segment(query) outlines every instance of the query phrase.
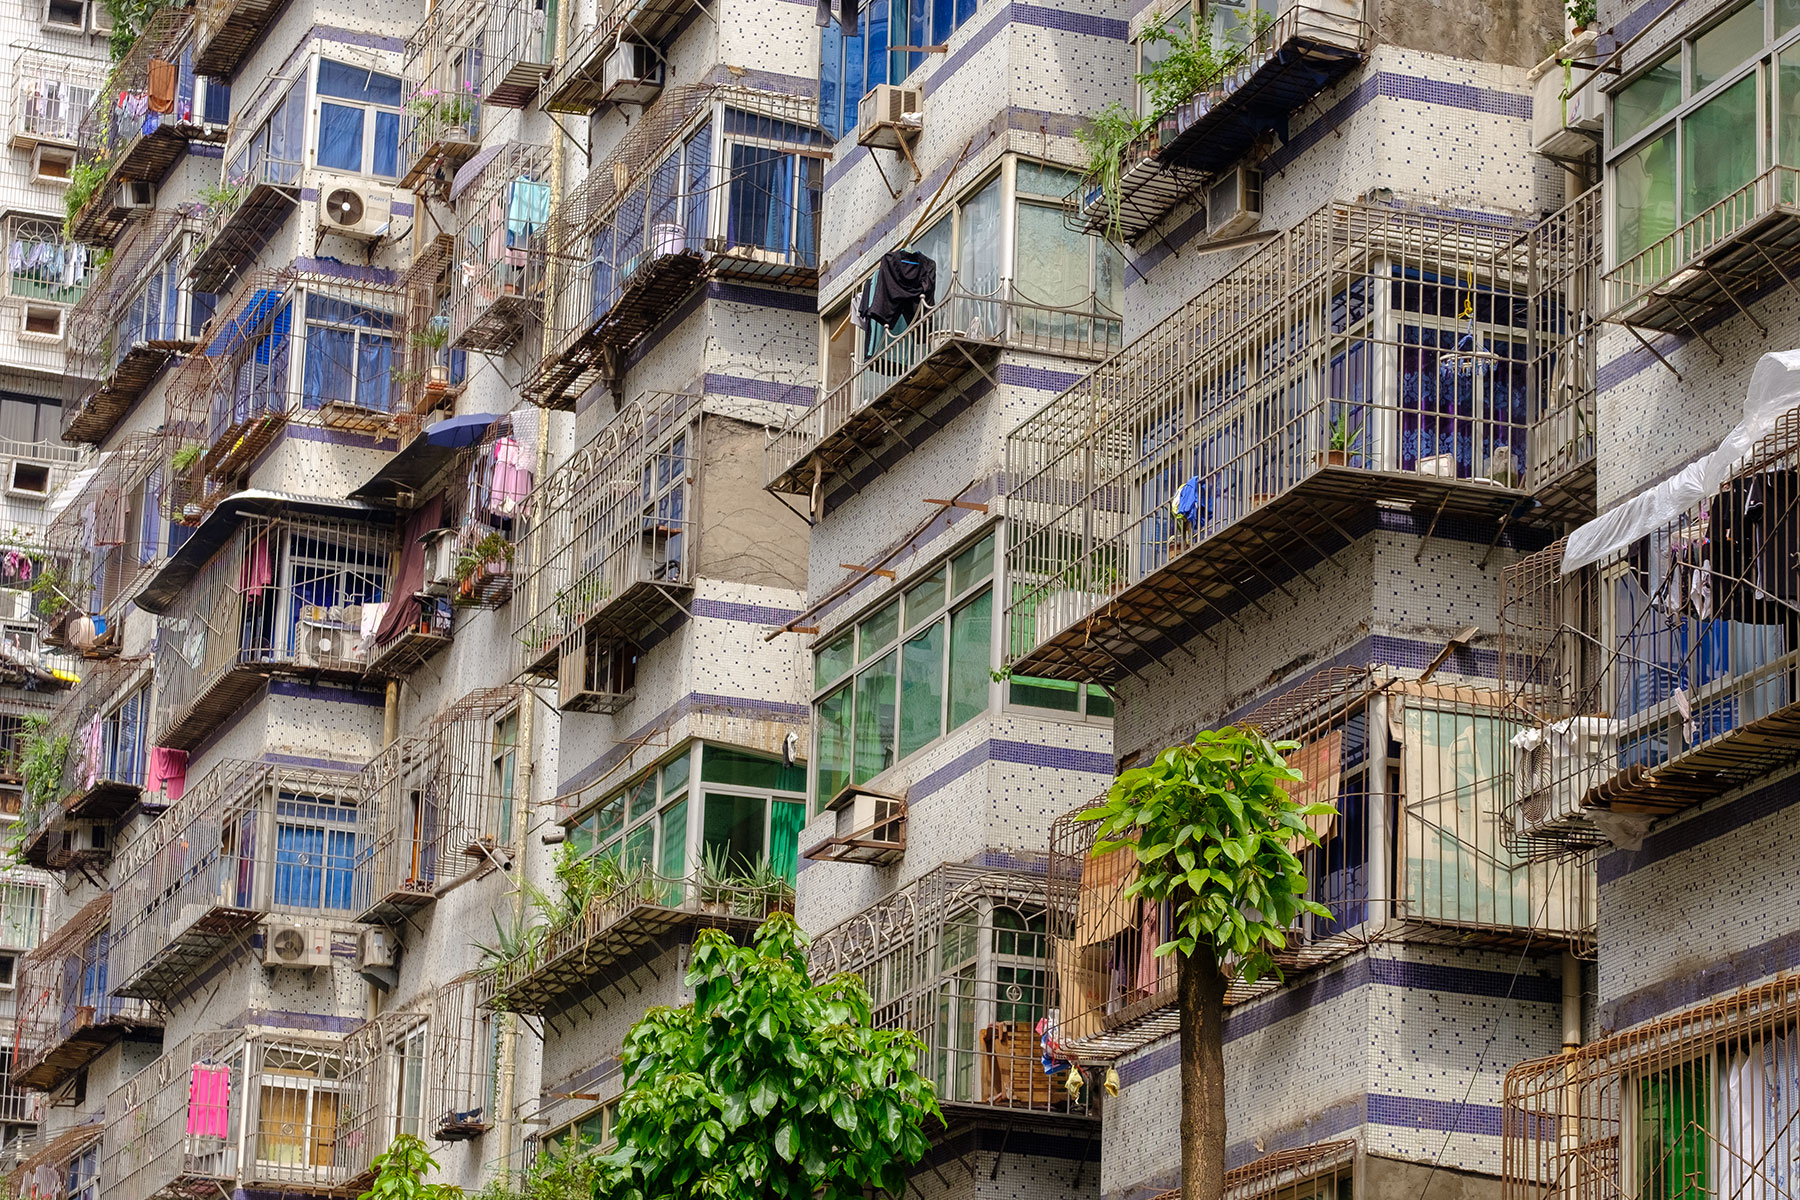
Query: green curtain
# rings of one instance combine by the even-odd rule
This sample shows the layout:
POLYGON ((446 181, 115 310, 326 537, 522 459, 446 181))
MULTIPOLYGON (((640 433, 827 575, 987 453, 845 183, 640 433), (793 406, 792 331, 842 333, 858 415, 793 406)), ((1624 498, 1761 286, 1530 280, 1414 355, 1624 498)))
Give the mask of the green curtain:
POLYGON ((1711 1192, 1708 1158, 1708 1139, 1712 1088, 1708 1066, 1703 1060, 1640 1080, 1637 1140, 1637 1194, 1645 1200, 1707 1200, 1711 1192))
POLYGON ((770 859, 772 867, 791 884, 797 880, 799 834, 805 820, 805 804, 798 801, 772 801, 770 859))
POLYGON ((899 753, 902 758, 942 735, 944 690, 944 655, 946 636, 946 622, 939 620, 902 646, 902 686, 900 708, 899 753))

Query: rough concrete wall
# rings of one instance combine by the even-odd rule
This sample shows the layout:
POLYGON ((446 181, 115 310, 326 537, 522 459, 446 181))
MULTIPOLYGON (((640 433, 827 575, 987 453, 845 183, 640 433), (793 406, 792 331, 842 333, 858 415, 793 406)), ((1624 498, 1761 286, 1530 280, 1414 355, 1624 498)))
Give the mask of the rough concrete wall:
POLYGON ((1500 1180, 1494 1176, 1459 1170, 1445 1165, 1431 1166, 1419 1163, 1368 1155, 1362 1164, 1364 1187, 1361 1195, 1372 1200, 1495 1200, 1500 1194, 1500 1180))
POLYGON ((1553 0, 1427 0, 1423 3, 1372 3, 1379 41, 1445 56, 1529 68, 1554 51, 1565 39, 1564 6, 1553 0))
POLYGON ((762 488, 762 452, 766 438, 761 428, 711 414, 702 421, 702 460, 699 487, 700 528, 698 574, 712 578, 757 585, 805 589, 807 580, 808 530, 803 520, 762 488))

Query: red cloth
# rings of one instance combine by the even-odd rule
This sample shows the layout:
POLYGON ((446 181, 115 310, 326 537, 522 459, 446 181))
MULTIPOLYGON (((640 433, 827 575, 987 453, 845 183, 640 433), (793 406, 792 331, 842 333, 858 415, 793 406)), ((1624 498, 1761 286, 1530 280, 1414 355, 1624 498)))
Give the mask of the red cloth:
POLYGON ((440 527, 444 505, 444 495, 439 492, 415 510, 404 524, 399 568, 389 592, 387 609, 375 635, 375 645, 384 645, 405 630, 417 627, 424 610, 418 594, 423 586, 425 548, 420 542, 421 536, 440 527))

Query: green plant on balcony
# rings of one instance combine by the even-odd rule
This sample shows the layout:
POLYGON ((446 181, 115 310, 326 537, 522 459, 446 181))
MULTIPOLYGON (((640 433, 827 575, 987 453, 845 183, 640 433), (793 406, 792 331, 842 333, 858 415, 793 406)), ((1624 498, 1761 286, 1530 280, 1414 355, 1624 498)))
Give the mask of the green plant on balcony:
POLYGON ((200 193, 200 201, 214 219, 236 210, 249 190, 250 185, 247 179, 241 178, 234 181, 226 180, 204 186, 200 193))
POLYGON ((170 464, 174 472, 183 473, 189 470, 200 460, 204 453, 204 446, 199 443, 186 443, 181 446, 171 455, 170 464))
POLYGON ((1126 167, 1125 159, 1128 152, 1151 128, 1151 121, 1134 116, 1120 104, 1112 102, 1093 116, 1076 134, 1088 157, 1083 177, 1086 187, 1098 189, 1106 217, 1105 236, 1122 241, 1122 180, 1126 167))
POLYGON ((1597 16, 1597 0, 1569 0, 1566 7, 1568 17, 1575 33, 1580 33, 1592 25, 1597 16))
POLYGON ((426 1173, 439 1167, 422 1140, 412 1134, 399 1134, 394 1137, 386 1150, 373 1159, 374 1178, 368 1189, 359 1196, 358 1200, 456 1200, 465 1194, 459 1186, 448 1184, 426 1184, 423 1179, 426 1173))
POLYGON ((70 170, 69 182, 65 194, 65 219, 62 230, 65 239, 73 239, 73 223, 105 181, 108 171, 104 163, 79 157, 70 170))
POLYGON ((1323 458, 1326 465, 1347 466, 1356 457, 1362 453, 1364 430, 1360 427, 1352 428, 1349 411, 1340 411, 1334 419, 1330 429, 1327 450, 1323 458))
POLYGON ((596 611, 609 597, 609 590, 597 572, 590 572, 567 587, 557 591, 555 598, 555 608, 562 627, 566 628, 573 623, 584 621, 596 611))
POLYGON ((70 583, 53 564, 45 563, 34 573, 29 591, 33 598, 34 611, 45 625, 52 625, 63 615, 77 606, 67 593, 70 583))
POLYGON ((490 532, 473 545, 462 550, 457 557, 457 579, 460 596, 472 598, 477 586, 477 577, 483 573, 496 579, 509 573, 515 552, 514 546, 498 532, 490 532))
POLYGON ((23 811, 18 825, 28 827, 37 823, 35 818, 57 804, 61 798, 62 782, 71 748, 71 736, 66 733, 52 733, 48 722, 42 718, 28 718, 19 753, 19 770, 23 786, 23 811))
POLYGON ((112 28, 109 38, 109 49, 112 60, 116 63, 124 58, 155 14, 170 5, 171 0, 103 0, 112 22, 112 28))
POLYGON ((455 129, 468 130, 475 117, 476 101, 472 84, 465 84, 462 90, 420 89, 406 103, 406 111, 422 124, 435 128, 435 136, 441 136, 443 132, 455 129))

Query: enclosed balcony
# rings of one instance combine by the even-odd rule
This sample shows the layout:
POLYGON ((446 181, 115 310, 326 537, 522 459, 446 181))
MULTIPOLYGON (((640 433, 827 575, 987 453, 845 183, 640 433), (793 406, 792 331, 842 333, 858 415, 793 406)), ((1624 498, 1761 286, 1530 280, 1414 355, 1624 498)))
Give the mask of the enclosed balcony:
POLYGON ((146 586, 137 605, 163 618, 154 661, 158 683, 154 741, 160 746, 185 750, 233 714, 275 674, 297 675, 312 680, 357 681, 366 674, 371 631, 362 629, 370 606, 387 601, 394 534, 385 514, 348 501, 327 501, 253 492, 236 494, 220 505, 146 586))
POLYGON ((201 327, 211 313, 211 297, 193 291, 185 279, 197 223, 172 211, 156 210, 132 226, 119 241, 104 269, 99 272, 68 316, 68 352, 63 411, 63 438, 72 442, 101 443, 138 402, 173 357, 193 350, 201 327))
POLYGON ((919 1070, 932 1080, 951 1128, 1001 1119, 1015 1127, 1097 1121, 1092 1087, 1077 1098, 1066 1087, 1072 1063, 1054 1056, 1048 1066, 1038 1023, 1053 1013, 1051 946, 1044 877, 1039 873, 945 864, 837 927, 819 935, 811 949, 812 975, 820 980, 845 971, 861 976, 870 991, 875 1028, 911 1031, 923 1042, 919 1070))
POLYGON ((265 246, 299 206, 305 155, 306 85, 290 76, 272 77, 243 109, 253 120, 236 126, 226 147, 223 181, 210 190, 193 253, 190 276, 193 287, 210 294, 231 291, 247 265, 255 262, 265 246))
POLYGON ((403 70, 407 98, 400 146, 401 187, 445 198, 457 171, 480 147, 483 125, 482 48, 490 10, 487 0, 445 0, 432 6, 422 23, 407 40, 403 70))
POLYGON ((198 74, 225 79, 232 77, 260 38, 274 23, 286 4, 286 0, 200 0, 196 7, 194 69, 198 74))
POLYGON ((280 1031, 263 1026, 253 1037, 235 1029, 193 1034, 107 1095, 99 1195, 109 1200, 153 1200, 164 1197, 270 1192, 289 1195, 330 1195, 340 1186, 342 1173, 336 1164, 343 1068, 341 1038, 327 1040, 314 1033, 280 1031))
POLYGON ((822 165, 830 147, 811 99, 725 85, 697 85, 673 91, 651 108, 614 150, 612 171, 596 171, 559 209, 548 243, 558 249, 549 314, 552 329, 543 363, 524 388, 539 405, 570 410, 579 396, 601 379, 614 379, 626 355, 673 313, 703 279, 731 277, 810 289, 817 283, 822 165))
POLYGON ((1533 328, 1563 328, 1563 295, 1522 275, 1508 250, 1521 231, 1500 220, 1424 208, 1333 204, 1295 225, 1012 431, 1007 440, 1008 514, 1019 528, 1007 557, 1013 588, 1008 637, 1013 669, 1038 676, 1111 682, 1169 655, 1371 529, 1377 506, 1409 508, 1428 537, 1446 517, 1483 520, 1495 538, 1538 506, 1526 487, 1531 438, 1560 359, 1554 349, 1532 358, 1533 328))
POLYGON ((115 910, 110 969, 115 994, 166 1004, 183 993, 196 971, 220 951, 247 936, 264 917, 276 914, 324 925, 349 922, 355 917, 353 880, 356 851, 370 831, 357 803, 356 773, 227 760, 212 769, 120 855, 115 865, 115 910))
POLYGON ((591 442, 547 478, 531 499, 533 519, 543 523, 533 542, 541 559, 521 563, 519 592, 534 603, 517 629, 527 673, 557 677, 557 661, 584 662, 607 646, 645 644, 685 621, 699 556, 695 485, 700 472, 702 406, 700 397, 678 393, 650 393, 621 412, 591 442))
POLYGON ((451 345, 451 299, 454 277, 461 269, 452 263, 452 252, 457 243, 451 234, 441 233, 418 253, 400 281, 405 304, 404 335, 400 351, 404 365, 393 373, 398 389, 393 401, 395 430, 404 449, 438 412, 451 413, 468 380, 468 353, 451 345))
POLYGON ((681 0, 585 0, 571 14, 570 33, 561 62, 543 85, 542 107, 549 112, 590 115, 610 103, 648 104, 656 98, 664 83, 665 65, 661 47, 678 27, 687 10, 681 0))
POLYGON ((555 62, 558 22, 553 0, 547 8, 543 0, 491 0, 486 9, 486 30, 482 47, 481 94, 484 101, 499 107, 524 108, 537 97, 540 86, 555 62))
MULTIPOLYGON (((37 305, 71 306, 79 302, 98 271, 91 251, 85 246, 67 241, 62 235, 60 222, 50 219, 15 215, 8 218, 5 231, 8 250, 7 295, 23 302, 29 318, 37 305)), ((53 315, 35 332, 29 320, 21 332, 24 337, 40 336, 51 341, 62 339, 61 319, 53 315)))
POLYGON ((359 773, 358 806, 373 827, 373 839, 358 851, 355 885, 356 906, 361 921, 395 924, 451 889, 509 860, 514 811, 519 688, 497 687, 470 693, 433 718, 421 734, 397 740, 359 773))
POLYGON ((481 170, 455 197, 458 228, 451 269, 447 333, 454 348, 501 354, 543 315, 550 214, 549 147, 506 143, 476 157, 481 170))
POLYGON ((119 997, 108 986, 111 895, 102 893, 18 963, 15 1001, 18 1013, 13 1054, 14 1083, 29 1090, 52 1093, 118 1041, 141 1034, 153 1036, 164 1026, 161 1014, 144 1001, 119 997))
MULTIPOLYGON (((1360 668, 1325 671, 1238 722, 1300 745, 1286 757, 1307 776, 1293 799, 1335 804, 1337 813, 1314 821, 1320 843, 1301 852, 1311 898, 1330 915, 1302 917, 1274 957, 1287 981, 1385 940, 1542 949, 1590 947, 1594 931, 1596 887, 1591 859, 1536 863, 1514 849, 1504 820, 1513 796, 1513 739, 1530 721, 1498 691, 1415 683, 1360 668)), ((1095 825, 1067 815, 1054 826, 1050 869, 1056 985, 1063 1043, 1076 1058, 1115 1059, 1178 1031, 1173 959, 1155 957, 1155 948, 1173 936, 1164 916, 1125 893, 1138 868, 1133 848, 1093 853, 1095 825)), ((1243 1003, 1282 984, 1268 977, 1254 985, 1233 981, 1227 1003, 1243 1003)))
POLYGON ((197 77, 193 65, 193 9, 168 7, 152 15, 124 58, 115 64, 102 87, 102 101, 90 107, 79 129, 80 161, 102 173, 100 182, 71 220, 71 234, 90 245, 110 245, 138 209, 153 204, 156 185, 186 153, 190 143, 223 145, 229 116, 229 88, 197 77), (161 72, 166 63, 176 67, 172 81, 161 72), (152 64, 156 65, 157 93, 152 95, 152 64))
POLYGON ((11 77, 14 101, 11 113, 10 144, 13 148, 30 151, 41 145, 72 149, 78 142, 81 125, 103 86, 105 72, 98 64, 36 45, 22 49, 13 61, 11 77))
POLYGON ((44 532, 45 553, 65 583, 66 599, 84 614, 108 618, 100 649, 117 649, 114 634, 121 611, 188 532, 170 521, 168 511, 171 445, 161 432, 136 432, 115 440, 113 448, 99 453, 89 469, 71 484, 72 494, 51 519, 44 532))

